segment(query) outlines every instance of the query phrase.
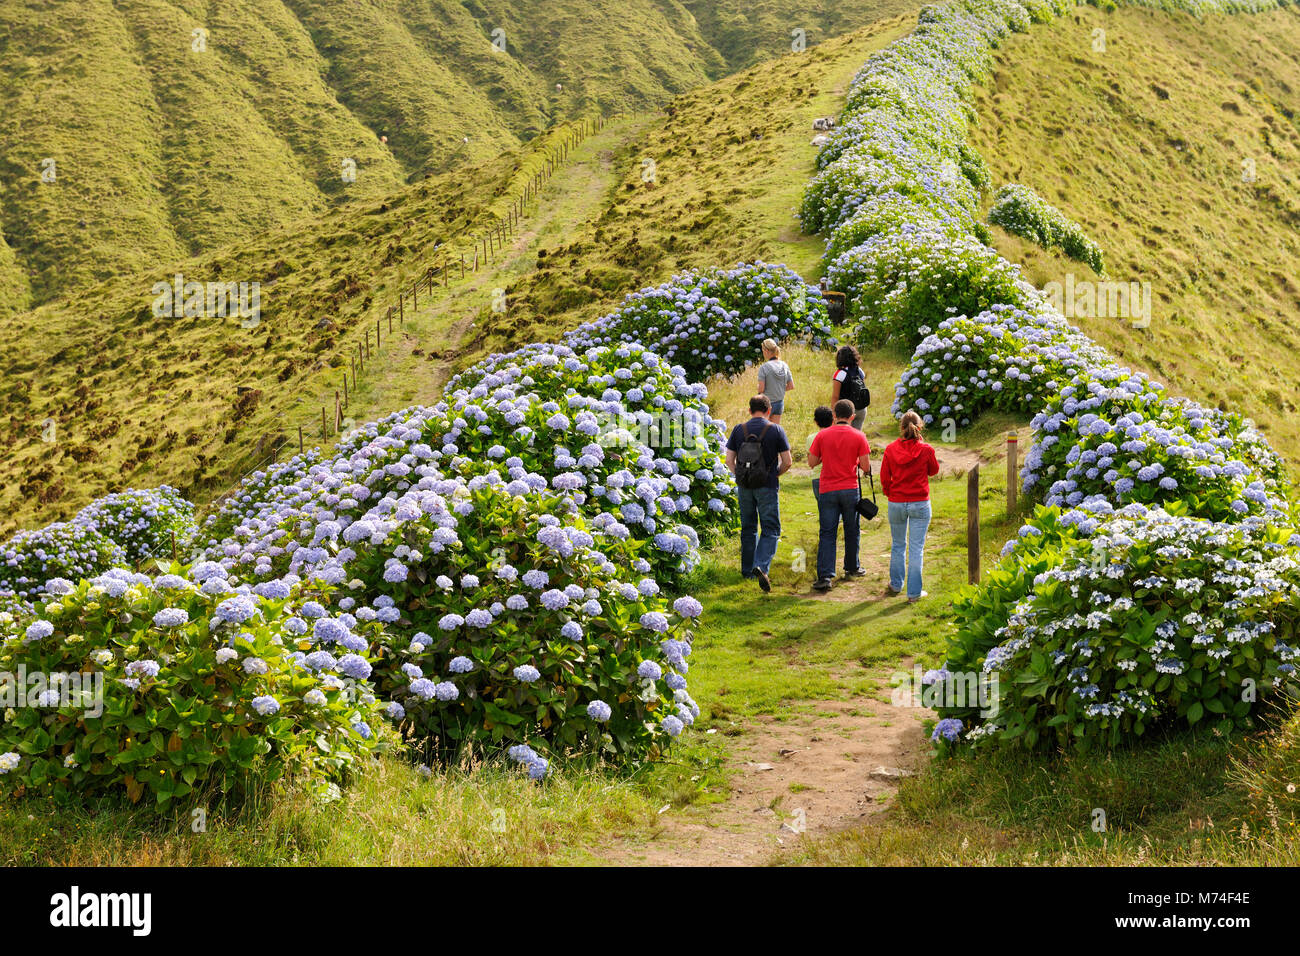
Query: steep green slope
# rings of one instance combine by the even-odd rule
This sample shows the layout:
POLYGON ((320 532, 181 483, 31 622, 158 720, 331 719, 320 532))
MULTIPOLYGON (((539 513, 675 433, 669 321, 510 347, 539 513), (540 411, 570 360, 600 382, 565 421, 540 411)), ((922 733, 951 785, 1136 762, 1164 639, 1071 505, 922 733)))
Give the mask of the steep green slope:
POLYGON ((319 409, 341 385, 341 373, 365 326, 371 328, 397 298, 397 289, 428 268, 436 245, 476 231, 506 206, 543 162, 546 150, 567 126, 466 175, 446 174, 403 189, 384 200, 350 205, 317 220, 272 230, 221 250, 119 277, 30 312, 0 318, 0 335, 7 344, 0 388, 0 439, 8 450, 0 469, 0 531, 65 517, 91 499, 115 488, 172 482, 200 500, 261 460, 280 442, 297 439, 296 425, 319 422, 319 409), (238 317, 156 317, 154 284, 177 274, 195 282, 258 282, 261 288, 260 322, 247 329, 238 317))
POLYGON ((740 0, 712 5, 703 24, 676 0, 628 0, 615 6, 584 0, 366 0, 234 0, 212 8, 174 0, 47 2, 15 0, 0 7, 0 234, 14 255, 0 250, 0 314, 38 303, 71 289, 181 255, 196 254, 329 209, 341 199, 370 199, 418 178, 488 161, 565 119, 650 108, 752 60, 760 52, 789 50, 787 22, 800 21, 812 44, 841 28, 906 6, 898 0, 881 0, 842 15, 838 0, 804 12, 794 0, 768 0, 758 21, 740 0), (736 17, 750 25, 743 43, 729 32, 736 17), (55 181, 40 180, 45 159, 55 161, 55 181), (344 182, 343 162, 355 162, 356 181, 344 182), (775 46, 754 39, 774 32, 775 46))
MULTIPOLYGON (((203 255, 133 272, 25 314, 0 320, 0 335, 16 344, 6 357, 0 390, 0 436, 13 451, 0 466, 0 531, 65 517, 94 497, 125 485, 170 482, 202 501, 266 455, 277 436, 296 442, 296 425, 311 422, 341 383, 331 367, 395 298, 396 285, 427 265, 438 242, 458 253, 471 247, 476 224, 505 208, 495 197, 516 192, 542 154, 516 151, 465 174, 446 174, 296 226, 273 230, 203 255), (262 325, 250 333, 235 321, 158 320, 150 312, 152 284, 178 271, 199 282, 219 279, 262 282, 262 325), (56 442, 40 440, 54 418, 56 442)), ((422 316, 406 330, 403 347, 379 354, 368 378, 348 414, 360 422, 392 411, 397 398, 431 400, 448 364, 509 343, 555 337, 582 320, 614 307, 625 291, 665 279, 674 269, 762 257, 789 262, 812 276, 822 241, 799 233, 791 214, 813 165, 811 118, 836 111, 845 85, 867 54, 909 30, 912 17, 900 17, 796 53, 676 100, 665 115, 615 124, 583 150, 603 172, 541 220, 527 219, 503 270, 421 298, 422 316), (508 291, 509 311, 492 312, 492 292, 498 282, 508 291), (658 157, 656 183, 642 182, 642 159, 658 157)))
MULTIPOLYGON (((1108 272, 1115 281, 1150 283, 1152 307, 1149 329, 1122 318, 1074 315, 1074 322, 1119 357, 1167 382, 1175 392, 1250 414, 1288 458, 1300 457, 1300 438, 1292 418, 1300 402, 1300 288, 1291 266, 1300 254, 1300 197, 1297 192, 1300 151, 1300 16, 1293 8, 1247 17, 1215 17, 1207 20, 1128 9, 1109 14, 1083 7, 1077 15, 1046 29, 1012 37, 1001 50, 995 81, 979 97, 975 143, 993 169, 995 185, 1014 180, 1033 188, 1086 229, 1105 251, 1108 272)), ((1087 268, 994 229, 1001 252, 1025 264, 1034 283, 1095 280, 1087 268)))

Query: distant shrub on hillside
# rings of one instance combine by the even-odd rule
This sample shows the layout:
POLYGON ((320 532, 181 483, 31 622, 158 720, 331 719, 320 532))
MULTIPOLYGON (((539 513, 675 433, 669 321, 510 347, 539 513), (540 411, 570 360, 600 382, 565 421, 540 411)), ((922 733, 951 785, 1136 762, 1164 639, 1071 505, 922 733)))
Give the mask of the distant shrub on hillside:
POLYGON ((680 273, 658 287, 644 289, 628 296, 618 311, 580 327, 564 337, 564 344, 579 351, 596 346, 639 345, 682 369, 687 380, 697 384, 716 374, 733 374, 761 360, 760 345, 768 337, 780 342, 805 339, 815 346, 834 344, 827 308, 818 288, 809 285, 787 266, 756 262, 730 267, 680 273))
POLYGON ((1071 258, 1089 265, 1098 275, 1105 275, 1104 258, 1100 247, 1085 234, 1081 226, 1069 219, 1028 187, 1015 183, 1005 185, 997 192, 988 216, 990 222, 1050 250, 1060 250, 1071 258))

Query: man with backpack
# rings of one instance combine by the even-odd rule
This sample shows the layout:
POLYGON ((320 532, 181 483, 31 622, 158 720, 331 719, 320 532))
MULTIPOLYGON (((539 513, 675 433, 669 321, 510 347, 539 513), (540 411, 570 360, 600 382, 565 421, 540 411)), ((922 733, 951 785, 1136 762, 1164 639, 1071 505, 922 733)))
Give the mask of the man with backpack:
POLYGON ((853 404, 854 412, 851 422, 853 428, 862 430, 870 400, 870 392, 865 380, 865 376, 860 366, 860 355, 854 347, 846 345, 839 348, 836 357, 837 370, 832 377, 832 387, 831 406, 842 400, 847 400, 853 404))
POLYGON ((780 535, 779 478, 792 466, 792 457, 787 438, 781 426, 770 422, 771 404, 764 394, 749 399, 750 419, 734 428, 727 444, 726 461, 737 482, 741 521, 741 571, 744 578, 757 578, 763 592, 770 591, 770 568, 780 535))

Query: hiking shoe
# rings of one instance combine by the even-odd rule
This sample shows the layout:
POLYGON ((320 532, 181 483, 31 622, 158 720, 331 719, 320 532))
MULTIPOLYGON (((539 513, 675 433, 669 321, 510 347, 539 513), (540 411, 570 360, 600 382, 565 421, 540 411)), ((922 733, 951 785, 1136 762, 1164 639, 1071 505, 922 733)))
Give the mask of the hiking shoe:
POLYGON ((824 592, 829 591, 832 585, 832 582, 830 578, 823 578, 817 580, 812 586, 813 589, 820 592, 824 592))
POLYGON ((920 594, 914 597, 909 597, 908 599, 909 603, 916 603, 923 598, 928 597, 928 592, 923 590, 920 594))
POLYGON ((759 586, 764 593, 770 592, 771 588, 769 575, 761 569, 756 569, 755 575, 758 580, 759 586))
POLYGON ((853 569, 846 569, 845 574, 846 577, 860 578, 866 576, 867 572, 865 568, 860 567, 853 569))

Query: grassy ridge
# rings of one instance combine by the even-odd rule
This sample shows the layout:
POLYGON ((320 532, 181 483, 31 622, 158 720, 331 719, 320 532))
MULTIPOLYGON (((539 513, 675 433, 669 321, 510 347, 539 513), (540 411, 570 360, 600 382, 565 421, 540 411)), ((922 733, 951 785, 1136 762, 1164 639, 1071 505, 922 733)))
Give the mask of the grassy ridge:
MULTIPOLYGON (((322 404, 331 405, 350 349, 396 299, 398 285, 406 285, 431 262, 434 248, 491 219, 544 161, 547 147, 568 130, 564 126, 524 150, 508 153, 465 178, 450 174, 409 187, 384 201, 344 207, 321 220, 275 230, 238 245, 101 284, 79 296, 3 320, 5 340, 12 343, 0 396, 0 432, 10 447, 0 499, 4 531, 60 518, 108 490, 169 482, 201 501, 262 460, 279 441, 297 441, 296 425, 305 425, 310 438, 322 404), (260 281, 261 324, 243 329, 238 318, 156 318, 152 313, 152 286, 178 272, 193 281, 260 281)), ((382 354, 367 374, 382 374, 382 354)))
POLYGON ((792 213, 813 170, 812 118, 839 112, 844 87, 868 55, 911 30, 913 16, 892 18, 765 64, 677 98, 637 142, 613 158, 621 177, 600 214, 579 226, 565 240, 538 251, 535 271, 520 277, 508 290, 515 305, 508 317, 483 312, 484 349, 508 349, 531 341, 553 339, 558 332, 615 308, 625 293, 666 280, 674 271, 760 259, 785 262, 809 278, 817 274, 823 240, 800 233, 792 213))
MULTIPOLYGON (((690 12, 674 0, 633 0, 613 6, 581 0, 459 2, 455 0, 235 0, 207 10, 171 0, 116 4, 109 0, 74 3, 9 3, 0 8, 0 233, 14 256, 0 248, 0 315, 48 301, 56 294, 184 255, 198 254, 327 209, 343 199, 370 199, 423 176, 480 165, 563 121, 586 115, 651 109, 752 59, 754 49, 725 44, 739 60, 721 54, 690 12), (40 182, 40 161, 55 158, 60 176, 54 185, 40 182), (357 182, 344 185, 340 165, 345 158, 357 162, 357 182), (493 50, 491 34, 504 29, 506 52, 493 50)), ((810 43, 839 27, 902 7, 898 0, 869 4, 847 20, 822 7, 810 15, 794 0, 769 0, 761 29, 788 35, 787 20, 811 20, 810 43)), ((740 16, 746 4, 729 0, 717 5, 722 16, 740 16)))
MULTIPOLYGON (((1215 17, 1205 21, 1132 9, 1107 14, 1087 7, 1049 28, 1014 36, 1001 48, 994 82, 979 94, 974 141, 993 169, 995 184, 1013 180, 1029 185, 1075 220, 1106 250, 1108 272, 1116 281, 1150 282, 1152 295, 1151 328, 1137 329, 1122 319, 1077 317, 1073 321, 1113 353, 1200 402, 1241 410, 1255 419, 1277 449, 1293 461, 1300 453, 1294 418, 1300 396, 1300 285, 1285 265, 1300 256, 1300 175, 1300 128, 1300 15, 1290 8, 1260 15, 1215 17), (1105 30, 1105 53, 1094 50, 1094 30, 1105 30), (1253 160, 1255 181, 1244 181, 1245 160, 1253 160)), ((1089 269, 996 230, 1000 252, 1026 265, 1029 278, 1037 284, 1096 278, 1089 269)))

